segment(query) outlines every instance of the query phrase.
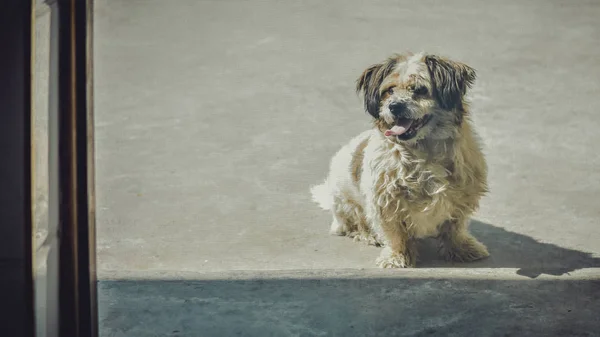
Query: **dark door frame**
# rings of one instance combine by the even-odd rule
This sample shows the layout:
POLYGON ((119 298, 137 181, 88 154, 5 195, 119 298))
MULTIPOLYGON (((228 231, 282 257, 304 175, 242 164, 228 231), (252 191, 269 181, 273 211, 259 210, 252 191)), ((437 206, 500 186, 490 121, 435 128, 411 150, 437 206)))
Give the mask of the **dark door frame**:
MULTIPOLYGON (((51 10, 49 105, 49 168, 50 176, 49 213, 56 215, 56 224, 49 234, 57 236, 57 287, 48 289, 48 298, 58 299, 58 315, 52 312, 44 327, 55 331, 46 331, 48 336, 97 336, 96 270, 95 263, 95 222, 92 72, 92 0, 46 0, 51 10)), ((8 336, 35 336, 35 327, 32 216, 32 122, 31 118, 32 96, 32 37, 34 17, 33 5, 40 0, 14 1, 3 1, 0 7, 0 44, 3 50, 0 54, 0 212, 0 293, 0 334, 8 336)))
POLYGON ((0 292, 0 331, 3 336, 33 336, 33 278, 32 261, 31 174, 30 140, 31 128, 31 87, 30 82, 31 56, 31 3, 15 1, 5 1, 0 6, 0 45, 2 49, 0 56, 0 292))

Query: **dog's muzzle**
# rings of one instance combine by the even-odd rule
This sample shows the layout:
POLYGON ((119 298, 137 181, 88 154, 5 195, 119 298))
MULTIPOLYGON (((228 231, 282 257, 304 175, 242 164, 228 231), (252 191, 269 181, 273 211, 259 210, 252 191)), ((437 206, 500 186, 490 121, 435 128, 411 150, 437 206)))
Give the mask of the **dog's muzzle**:
POLYGON ((394 102, 389 105, 389 109, 395 119, 395 125, 385 132, 385 136, 395 136, 401 140, 408 140, 416 136, 418 130, 430 120, 431 115, 426 115, 419 119, 412 117, 406 103, 402 102, 394 102))
POLYGON ((389 109, 393 116, 397 118, 409 118, 407 108, 407 104, 403 102, 394 102, 389 105, 389 109))

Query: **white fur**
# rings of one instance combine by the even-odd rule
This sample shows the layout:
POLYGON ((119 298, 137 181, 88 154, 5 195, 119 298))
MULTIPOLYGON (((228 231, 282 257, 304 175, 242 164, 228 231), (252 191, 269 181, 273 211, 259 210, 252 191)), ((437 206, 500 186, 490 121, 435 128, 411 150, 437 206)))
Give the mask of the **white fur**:
MULTIPOLYGON (((384 223, 406 223, 406 234, 412 239, 438 236, 443 221, 454 219, 464 221, 477 209, 479 196, 485 189, 478 187, 478 180, 459 176, 465 187, 451 186, 448 172, 443 166, 408 157, 403 147, 389 140, 375 129, 361 133, 340 149, 332 158, 328 176, 324 183, 311 188, 312 197, 323 209, 331 211, 333 219, 330 230, 331 235, 345 235, 388 246, 389 235, 385 229, 384 223), (360 183, 356 184, 352 177, 351 162, 357 147, 365 140, 369 140, 363 152, 360 183), (368 229, 368 233, 354 233, 356 229, 345 228, 348 220, 335 212, 341 210, 346 214, 356 214, 355 219, 364 216, 368 229), (402 187, 414 188, 416 199, 412 201, 404 199, 400 193, 402 187)), ((388 248, 382 252, 376 264, 384 268, 406 267, 409 263, 406 256, 392 252, 388 248)), ((478 152, 478 148, 465 147, 459 141, 450 152, 452 157, 462 158, 469 153, 478 152)), ((484 172, 484 162, 465 162, 461 159, 455 159, 468 172, 484 172)), ((469 121, 465 121, 463 128, 465 135, 476 135, 470 131, 469 121)), ((465 137, 470 145, 477 146, 478 142, 470 137, 465 137)))
POLYGON ((362 197, 358 187, 353 184, 351 174, 349 167, 354 152, 357 146, 364 140, 372 136, 375 130, 369 130, 360 134, 351 140, 338 151, 331 159, 329 171, 329 175, 322 184, 311 187, 311 192, 313 201, 317 202, 322 209, 330 211, 334 196, 339 195, 351 196, 354 201, 362 203, 362 197))
MULTIPOLYGON (((341 196, 363 206, 369 223, 372 224, 372 229, 379 237, 383 237, 382 229, 377 224, 376 208, 384 205, 377 205, 372 202, 375 198, 376 178, 378 169, 385 169, 385 167, 376 168, 372 167, 380 160, 383 151, 387 151, 388 142, 377 130, 368 130, 355 137, 347 144, 342 147, 332 158, 328 177, 324 183, 311 187, 312 198, 323 210, 331 210, 333 202, 335 196, 341 196), (369 142, 366 148, 362 166, 362 172, 359 186, 353 183, 349 166, 354 152, 359 143, 368 138, 369 142)), ((412 215, 412 220, 415 224, 414 228, 414 237, 419 238, 431 236, 437 233, 437 227, 444 219, 446 212, 436 212, 436 209, 424 209, 422 213, 412 215)), ((402 176, 402 169, 397 172, 402 176)), ((402 179, 399 175, 396 179, 402 179)))
POLYGON ((332 205, 333 198, 331 195, 331 193, 328 180, 327 179, 321 184, 312 186, 311 189, 312 200, 316 203, 324 210, 330 210, 332 205))

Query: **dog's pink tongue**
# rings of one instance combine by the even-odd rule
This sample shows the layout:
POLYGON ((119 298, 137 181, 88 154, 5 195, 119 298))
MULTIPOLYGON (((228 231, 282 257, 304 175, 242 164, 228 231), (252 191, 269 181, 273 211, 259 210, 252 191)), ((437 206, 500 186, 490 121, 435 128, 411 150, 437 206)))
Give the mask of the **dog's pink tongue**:
POLYGON ((384 132, 385 136, 396 136, 401 135, 407 131, 410 127, 413 121, 409 120, 399 121, 398 125, 393 126, 392 128, 384 132))

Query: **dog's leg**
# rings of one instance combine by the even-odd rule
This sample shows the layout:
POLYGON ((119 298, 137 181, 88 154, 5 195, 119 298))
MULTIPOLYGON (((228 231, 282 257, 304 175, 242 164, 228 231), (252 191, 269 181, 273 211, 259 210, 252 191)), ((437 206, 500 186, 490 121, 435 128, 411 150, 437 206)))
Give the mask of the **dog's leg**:
POLYGON ((347 199, 340 196, 334 196, 333 204, 331 209, 333 217, 332 223, 330 227, 330 234, 335 235, 342 236, 347 235, 352 232, 356 230, 356 226, 355 222, 353 218, 354 212, 354 204, 347 199))
POLYGON ((340 214, 334 211, 333 212, 333 219, 332 223, 330 227, 330 234, 333 235, 342 236, 346 235, 347 231, 347 228, 344 223, 345 219, 342 218, 340 214))
POLYGON ((360 205, 355 205, 353 210, 354 214, 353 218, 356 226, 355 225, 356 230, 347 234, 355 242, 360 242, 364 243, 368 245, 378 246, 382 246, 382 243, 368 225, 365 213, 360 205))
POLYGON ((376 261, 377 265, 382 268, 401 268, 414 267, 416 263, 417 253, 416 245, 414 240, 410 239, 402 222, 379 222, 384 235, 384 247, 380 255, 376 261))
POLYGON ((489 253, 486 247, 468 232, 467 228, 468 220, 461 219, 463 220, 448 220, 440 225, 440 233, 438 237, 439 243, 439 252, 441 256, 448 260, 452 260, 460 262, 469 262, 479 260, 489 256, 489 253))

